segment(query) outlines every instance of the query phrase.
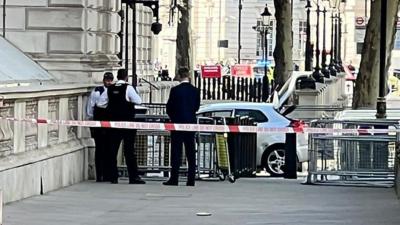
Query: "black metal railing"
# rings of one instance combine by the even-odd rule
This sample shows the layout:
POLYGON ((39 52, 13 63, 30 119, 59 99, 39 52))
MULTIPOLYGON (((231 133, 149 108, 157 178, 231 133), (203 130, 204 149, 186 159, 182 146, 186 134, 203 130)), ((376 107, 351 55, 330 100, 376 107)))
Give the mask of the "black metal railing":
POLYGON ((140 78, 139 82, 144 82, 148 84, 149 84, 150 91, 149 102, 151 104, 152 104, 152 100, 153 88, 157 90, 158 90, 160 89, 149 81, 143 78, 140 78))
POLYGON ((221 78, 201 78, 201 76, 196 76, 194 82, 195 86, 200 90, 202 100, 231 100, 253 102, 262 102, 264 95, 264 100, 271 96, 271 91, 274 84, 273 79, 269 84, 263 82, 263 79, 257 78, 234 77, 232 76, 224 76, 221 78), (264 88, 266 84, 269 88, 264 88))

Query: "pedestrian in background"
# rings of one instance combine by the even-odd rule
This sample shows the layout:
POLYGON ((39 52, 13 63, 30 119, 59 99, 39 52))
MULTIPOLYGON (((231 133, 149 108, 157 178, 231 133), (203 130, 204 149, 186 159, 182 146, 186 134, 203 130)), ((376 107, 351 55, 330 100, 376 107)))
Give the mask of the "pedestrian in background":
MULTIPOLYGON (((113 85, 108 88, 108 104, 107 108, 111 121, 134 121, 135 115, 135 105, 141 104, 142 100, 135 89, 127 83, 128 79, 127 71, 123 69, 119 69, 117 77, 118 81, 113 85)), ((110 156, 110 170, 111 175, 110 179, 111 183, 118 183, 117 157, 119 148, 122 140, 124 142, 123 147, 124 155, 128 171, 130 184, 146 184, 138 175, 138 169, 134 146, 136 135, 136 130, 128 129, 112 129, 110 132, 110 149, 111 147, 110 156)))
MULTIPOLYGON (((107 108, 107 88, 112 85, 114 77, 111 72, 106 72, 103 77, 103 85, 97 87, 92 91, 90 96, 88 100, 86 111, 88 119, 92 119, 96 121, 101 121, 108 120, 106 106, 107 108)), ((107 144, 108 136, 107 131, 110 131, 106 128, 90 128, 91 135, 95 142, 95 160, 96 180, 97 182, 108 181, 109 179, 109 171, 106 170, 106 160, 107 144)))
POLYGON ((161 80, 164 81, 169 81, 172 79, 169 77, 169 73, 167 65, 166 64, 164 69, 162 69, 161 74, 161 80))
MULTIPOLYGON (((179 85, 171 89, 169 98, 166 107, 167 113, 172 123, 189 123, 193 124, 197 123, 196 114, 200 106, 200 95, 199 90, 190 83, 189 72, 188 68, 181 68, 178 72, 181 79, 179 85)), ((175 186, 178 185, 179 175, 179 170, 181 162, 182 148, 184 143, 188 166, 187 186, 195 186, 195 171, 196 167, 195 152, 195 132, 171 131, 171 175, 169 180, 163 183, 165 185, 171 185, 175 186)))

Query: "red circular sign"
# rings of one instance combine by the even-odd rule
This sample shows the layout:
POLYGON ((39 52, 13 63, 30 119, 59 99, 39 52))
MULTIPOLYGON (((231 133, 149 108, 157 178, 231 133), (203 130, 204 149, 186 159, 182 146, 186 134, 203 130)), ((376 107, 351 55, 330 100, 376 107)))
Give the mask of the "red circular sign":
POLYGON ((356 24, 359 25, 363 25, 364 23, 364 18, 362 17, 357 17, 356 20, 356 24))

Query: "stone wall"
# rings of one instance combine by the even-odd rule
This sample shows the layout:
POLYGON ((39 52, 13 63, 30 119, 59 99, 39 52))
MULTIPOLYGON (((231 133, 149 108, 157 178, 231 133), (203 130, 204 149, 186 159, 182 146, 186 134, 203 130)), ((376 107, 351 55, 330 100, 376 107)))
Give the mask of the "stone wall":
MULTIPOLYGON (((0 120, 0 188, 3 192, 3 201, 6 203, 37 195, 80 182, 88 178, 88 173, 93 171, 94 144, 87 128, 71 127, 42 124, 35 124, 0 120)), ((85 120, 85 109, 88 96, 93 86, 89 85, 62 85, 50 86, 40 86, 8 88, 0 91, 0 116, 12 118, 42 118, 62 120, 85 120)), ((176 82, 156 82, 152 90, 152 98, 154 103, 166 103, 171 87, 176 85, 176 82)), ((145 104, 150 101, 150 87, 144 84, 137 88, 145 104)))
MULTIPOLYGON (((82 181, 87 179, 87 154, 88 136, 82 128, 15 122, 0 120, 0 187, 3 191, 3 199, 5 203, 40 194, 82 181)), ((1 92, 0 117, 23 118, 44 118, 66 120, 81 120, 88 91, 88 87, 55 86, 46 88, 40 87, 9 88, 1 92)))

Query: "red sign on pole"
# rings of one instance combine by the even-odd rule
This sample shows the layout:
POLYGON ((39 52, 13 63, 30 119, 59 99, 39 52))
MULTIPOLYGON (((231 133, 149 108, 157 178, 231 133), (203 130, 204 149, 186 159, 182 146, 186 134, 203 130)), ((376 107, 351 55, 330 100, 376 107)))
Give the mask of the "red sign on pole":
POLYGON ((355 27, 361 28, 365 28, 368 20, 366 17, 356 17, 355 20, 355 27))
POLYGON ((221 78, 222 75, 221 70, 221 66, 217 65, 209 66, 211 65, 204 65, 206 66, 201 66, 201 72, 202 78, 221 78))
POLYGON ((231 74, 232 76, 243 77, 252 77, 253 75, 253 73, 251 65, 243 64, 236 64, 238 65, 234 65, 231 69, 231 74))

